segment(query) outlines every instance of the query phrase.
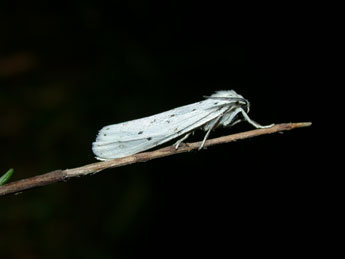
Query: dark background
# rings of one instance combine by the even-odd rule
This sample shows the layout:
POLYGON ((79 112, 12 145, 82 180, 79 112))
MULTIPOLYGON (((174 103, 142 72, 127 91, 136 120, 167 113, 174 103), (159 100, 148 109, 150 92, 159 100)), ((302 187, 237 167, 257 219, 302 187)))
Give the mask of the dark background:
MULTIPOLYGON (((99 129, 105 125, 142 117, 201 100, 203 96, 221 89, 234 89, 251 102, 251 118, 262 124, 286 122, 312 121, 310 98, 315 88, 310 79, 318 78, 311 68, 316 60, 318 32, 322 24, 322 15, 316 15, 312 6, 278 6, 270 5, 244 6, 192 3, 156 3, 145 1, 124 1, 110 5, 99 1, 71 1, 54 6, 21 4, 13 8, 2 8, 0 12, 0 108, 1 174, 14 167, 14 181, 58 169, 72 168, 96 162, 90 147, 99 129)), ((313 127, 217 146, 198 152, 188 153, 105 171, 99 174, 41 188, 0 199, 0 242, 1 258, 117 258, 185 256, 191 257, 204 255, 214 258, 224 255, 254 255, 308 254, 319 249, 318 245, 323 227, 319 205, 323 198, 319 184, 320 176, 309 166, 314 162, 308 154, 312 148, 313 127)), ((210 136, 219 136, 253 128, 245 122, 230 129, 218 130, 210 136)), ((191 140, 200 140, 203 135, 198 133, 191 140)))

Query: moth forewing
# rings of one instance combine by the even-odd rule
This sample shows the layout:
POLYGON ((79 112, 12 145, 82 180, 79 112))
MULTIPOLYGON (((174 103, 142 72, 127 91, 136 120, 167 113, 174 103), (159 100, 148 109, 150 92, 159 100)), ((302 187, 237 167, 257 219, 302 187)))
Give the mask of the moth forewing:
MULTIPOLYGON (((99 133, 96 142, 93 143, 93 151, 97 156, 98 159, 105 160, 122 157, 140 152, 157 146, 184 135, 201 127, 224 112, 226 107, 215 110, 206 110, 196 109, 195 111, 188 113, 178 113, 174 116, 179 120, 171 119, 162 120, 158 119, 148 127, 145 123, 141 126, 142 119, 127 122, 128 130, 124 132, 123 130, 115 131, 114 128, 118 128, 120 124, 110 125, 103 128, 99 133)), ((154 118, 154 116, 150 116, 150 120, 154 118)))

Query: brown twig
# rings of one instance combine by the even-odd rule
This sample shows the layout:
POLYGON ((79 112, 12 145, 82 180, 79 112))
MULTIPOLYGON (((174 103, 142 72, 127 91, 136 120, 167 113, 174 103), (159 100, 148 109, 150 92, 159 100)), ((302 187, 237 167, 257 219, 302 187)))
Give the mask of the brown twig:
MULTIPOLYGON (((18 193, 33 188, 67 180, 74 177, 78 177, 99 172, 105 169, 123 166, 139 162, 145 162, 154 159, 172 155, 191 151, 199 148, 202 142, 196 142, 181 146, 177 150, 172 146, 165 147, 151 152, 145 152, 125 157, 107 161, 94 163, 73 169, 57 170, 44 174, 7 184, 0 187, 0 196, 2 196, 13 193, 18 193)), ((270 134, 302 127, 307 127, 311 125, 311 122, 303 122, 301 123, 286 123, 278 124, 272 127, 263 129, 257 129, 221 137, 207 140, 205 143, 205 147, 253 137, 266 134, 270 134)))

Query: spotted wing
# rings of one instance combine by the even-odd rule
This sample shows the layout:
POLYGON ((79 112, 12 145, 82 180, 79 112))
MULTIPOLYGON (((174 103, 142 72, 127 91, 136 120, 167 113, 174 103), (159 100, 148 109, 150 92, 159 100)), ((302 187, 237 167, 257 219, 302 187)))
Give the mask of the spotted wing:
POLYGON ((200 127, 212 120, 223 114, 228 108, 229 103, 225 100, 219 100, 217 101, 209 99, 200 102, 176 108, 171 110, 147 117, 139 119, 111 125, 105 127, 101 129, 93 145, 93 151, 99 160, 106 160, 123 157, 147 150, 183 135, 200 127))

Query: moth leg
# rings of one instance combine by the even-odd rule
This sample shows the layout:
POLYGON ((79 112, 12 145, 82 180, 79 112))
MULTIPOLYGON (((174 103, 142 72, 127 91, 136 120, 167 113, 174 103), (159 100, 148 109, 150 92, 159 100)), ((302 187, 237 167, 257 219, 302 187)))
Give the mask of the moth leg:
POLYGON ((240 110, 244 118, 247 122, 251 124, 256 128, 269 128, 273 126, 274 126, 274 124, 270 124, 270 125, 263 126, 254 121, 250 119, 247 113, 241 108, 240 109, 240 110))
POLYGON ((244 120, 239 119, 235 121, 230 124, 231 127, 243 121, 244 120))
POLYGON ((190 136, 191 132, 189 133, 188 133, 185 135, 175 143, 175 149, 178 149, 179 145, 186 139, 190 136))
POLYGON ((219 117, 214 121, 213 125, 211 125, 206 134, 199 148, 197 149, 200 150, 203 148, 206 141, 211 131, 218 123, 221 117, 219 117))

